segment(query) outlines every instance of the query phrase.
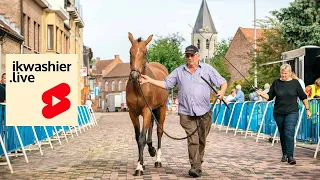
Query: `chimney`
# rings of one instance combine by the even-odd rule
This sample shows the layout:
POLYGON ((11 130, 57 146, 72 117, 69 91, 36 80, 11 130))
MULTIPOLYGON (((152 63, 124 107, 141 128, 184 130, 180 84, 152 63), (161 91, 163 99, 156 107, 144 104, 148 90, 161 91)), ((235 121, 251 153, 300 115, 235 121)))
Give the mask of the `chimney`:
POLYGON ((115 55, 115 59, 120 59, 119 56, 120 55, 115 55))

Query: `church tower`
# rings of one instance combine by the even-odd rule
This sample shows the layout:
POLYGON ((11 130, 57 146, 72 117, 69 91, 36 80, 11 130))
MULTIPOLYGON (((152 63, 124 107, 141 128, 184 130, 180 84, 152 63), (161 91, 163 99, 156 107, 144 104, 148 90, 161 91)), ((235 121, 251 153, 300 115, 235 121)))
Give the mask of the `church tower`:
POLYGON ((193 29, 191 43, 197 47, 198 47, 200 54, 200 61, 204 62, 208 62, 207 58, 208 59, 211 59, 214 55, 216 50, 217 44, 217 32, 212 19, 206 0, 202 0, 202 4, 201 4, 199 12, 193 29))

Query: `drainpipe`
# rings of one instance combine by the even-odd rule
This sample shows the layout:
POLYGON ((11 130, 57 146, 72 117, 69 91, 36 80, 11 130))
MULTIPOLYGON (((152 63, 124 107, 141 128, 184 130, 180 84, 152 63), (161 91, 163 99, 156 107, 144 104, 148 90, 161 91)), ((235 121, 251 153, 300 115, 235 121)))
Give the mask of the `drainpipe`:
MULTIPOLYGON (((21 26, 20 28, 21 36, 25 37, 24 36, 24 26, 23 11, 23 0, 20 0, 20 18, 21 24, 20 22, 21 26)), ((21 41, 20 50, 20 54, 23 54, 23 47, 24 41, 25 40, 21 41)))
POLYGON ((24 26, 23 11, 23 0, 20 0, 20 22, 21 20, 20 25, 20 31, 22 36, 24 36, 24 26))

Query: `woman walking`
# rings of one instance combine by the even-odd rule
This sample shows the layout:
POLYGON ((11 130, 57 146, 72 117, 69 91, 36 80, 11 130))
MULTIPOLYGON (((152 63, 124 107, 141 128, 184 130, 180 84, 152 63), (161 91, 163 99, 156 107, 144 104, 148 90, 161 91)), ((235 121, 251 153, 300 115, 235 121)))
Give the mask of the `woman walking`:
POLYGON ((302 88, 298 80, 292 78, 291 76, 292 70, 290 64, 285 64, 280 67, 280 78, 275 80, 272 85, 268 93, 264 93, 258 89, 257 94, 267 100, 271 100, 275 98, 275 102, 273 115, 278 127, 283 155, 281 159, 282 163, 287 161, 290 164, 296 164, 296 160, 294 158, 294 139, 295 129, 299 116, 299 110, 298 106, 297 97, 301 100, 306 108, 306 114, 309 119, 311 115, 309 108, 307 97, 302 88))

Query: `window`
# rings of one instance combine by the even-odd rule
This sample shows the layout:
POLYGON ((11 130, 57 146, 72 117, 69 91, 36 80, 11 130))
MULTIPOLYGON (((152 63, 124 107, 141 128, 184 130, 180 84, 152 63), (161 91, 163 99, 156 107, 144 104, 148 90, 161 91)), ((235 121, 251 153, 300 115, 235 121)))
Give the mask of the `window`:
POLYGON ((206 39, 206 49, 209 49, 210 43, 208 39, 206 39))
POLYGON ((108 89, 108 81, 106 81, 105 84, 105 90, 107 93, 108 89))
POLYGON ((39 53, 41 52, 40 49, 40 38, 41 34, 40 31, 40 26, 38 23, 38 33, 37 40, 38 44, 37 45, 37 49, 39 53))
POLYGON ((120 80, 118 85, 119 87, 118 86, 119 91, 122 91, 122 81, 120 80))
POLYGON ((55 51, 58 51, 58 34, 59 30, 57 26, 56 28, 56 32, 55 45, 55 51))
POLYGON ((200 48, 200 40, 198 38, 197 46, 199 50, 200 48))
POLYGON ((113 79, 112 84, 112 91, 115 91, 115 83, 113 79))
POLYGON ((28 20, 27 23, 27 37, 28 35, 27 40, 27 44, 29 48, 30 46, 30 31, 29 33, 30 25, 30 17, 28 17, 27 20, 28 20))
POLYGON ((64 35, 62 29, 60 32, 61 35, 60 40, 61 40, 59 50, 60 48, 60 52, 62 55, 63 51, 63 41, 64 35))
POLYGON ((23 13, 24 29, 24 37, 27 41, 27 33, 26 24, 27 26, 26 18, 27 18, 26 14, 23 13))
POLYGON ((36 39, 37 35, 36 36, 37 32, 36 34, 37 28, 37 24, 38 23, 34 22, 34 37, 33 35, 34 45, 33 43, 34 47, 33 46, 34 50, 38 50, 36 49, 37 45, 36 47, 37 41, 36 43, 37 37, 36 39))
POLYGON ((48 25, 48 32, 47 36, 48 40, 47 38, 48 44, 48 48, 47 46, 48 50, 53 50, 53 25, 48 25))
POLYGON ((66 53, 69 54, 69 44, 70 42, 69 37, 66 37, 66 53))

